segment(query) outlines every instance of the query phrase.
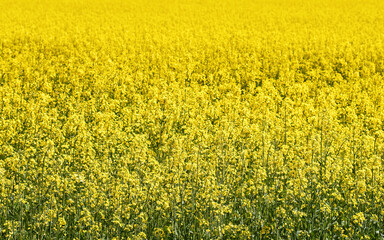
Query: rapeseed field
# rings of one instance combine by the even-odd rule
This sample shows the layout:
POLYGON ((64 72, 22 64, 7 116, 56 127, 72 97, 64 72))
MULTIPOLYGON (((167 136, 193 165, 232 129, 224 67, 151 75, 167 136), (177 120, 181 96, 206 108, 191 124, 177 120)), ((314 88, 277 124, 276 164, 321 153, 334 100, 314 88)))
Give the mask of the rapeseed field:
POLYGON ((384 0, 147 0, 0 0, 0 239, 260 239, 384 239, 384 0))

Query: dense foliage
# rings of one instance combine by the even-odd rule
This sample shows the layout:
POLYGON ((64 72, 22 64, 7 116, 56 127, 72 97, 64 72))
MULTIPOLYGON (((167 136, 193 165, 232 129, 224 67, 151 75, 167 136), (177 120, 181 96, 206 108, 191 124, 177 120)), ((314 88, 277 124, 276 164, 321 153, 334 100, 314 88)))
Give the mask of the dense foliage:
POLYGON ((382 239, 384 231, 384 1, 332 0, 225 0, 221 1, 173 0, 120 1, 116 0, 40 0, 0 0, 0 239, 382 239))

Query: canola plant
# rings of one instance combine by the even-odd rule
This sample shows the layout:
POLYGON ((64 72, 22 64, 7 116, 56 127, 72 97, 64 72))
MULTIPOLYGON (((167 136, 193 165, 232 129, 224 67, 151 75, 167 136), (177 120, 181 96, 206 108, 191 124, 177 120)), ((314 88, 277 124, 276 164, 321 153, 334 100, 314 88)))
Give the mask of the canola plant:
POLYGON ((377 0, 224 0, 220 1, 176 0, 79 0, 0 0, 0 239, 383 239, 384 232, 384 2, 377 0))

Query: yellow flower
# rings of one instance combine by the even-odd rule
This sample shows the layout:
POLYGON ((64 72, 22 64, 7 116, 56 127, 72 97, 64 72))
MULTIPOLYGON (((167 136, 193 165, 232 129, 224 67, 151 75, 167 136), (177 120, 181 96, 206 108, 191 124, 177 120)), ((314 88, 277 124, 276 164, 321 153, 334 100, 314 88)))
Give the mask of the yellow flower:
POLYGON ((356 214, 352 217, 353 223, 354 223, 360 226, 362 226, 362 224, 365 220, 364 213, 360 212, 356 214))

